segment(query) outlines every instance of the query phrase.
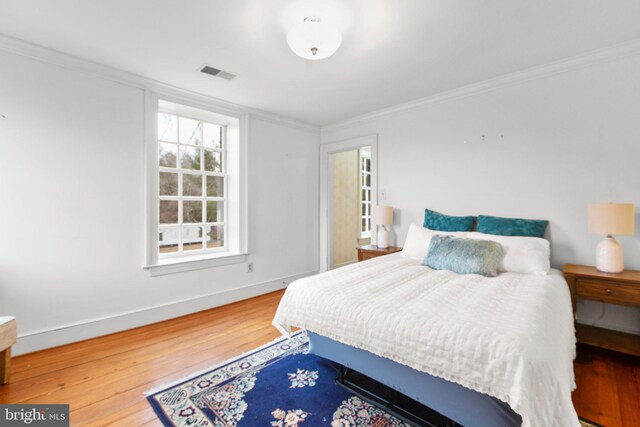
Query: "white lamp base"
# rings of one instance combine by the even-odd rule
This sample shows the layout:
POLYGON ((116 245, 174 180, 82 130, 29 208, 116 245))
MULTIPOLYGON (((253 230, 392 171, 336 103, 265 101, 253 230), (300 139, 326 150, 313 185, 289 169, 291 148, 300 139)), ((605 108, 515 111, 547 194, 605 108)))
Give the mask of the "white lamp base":
POLYGON ((377 247, 382 248, 387 248, 389 245, 389 234, 385 227, 383 225, 379 230, 377 234, 377 242, 376 240, 377 247))
POLYGON ((596 250, 596 268, 600 271, 610 273, 621 273, 624 269, 624 259, 622 247, 610 234, 598 244, 596 250))

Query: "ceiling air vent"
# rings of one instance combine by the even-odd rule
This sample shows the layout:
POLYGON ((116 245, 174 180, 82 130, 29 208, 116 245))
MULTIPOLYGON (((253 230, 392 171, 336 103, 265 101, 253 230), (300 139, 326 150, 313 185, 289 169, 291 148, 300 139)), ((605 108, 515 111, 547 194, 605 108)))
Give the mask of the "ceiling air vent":
POLYGON ((231 80, 237 76, 235 75, 206 65, 200 69, 201 72, 207 74, 228 80, 231 80))

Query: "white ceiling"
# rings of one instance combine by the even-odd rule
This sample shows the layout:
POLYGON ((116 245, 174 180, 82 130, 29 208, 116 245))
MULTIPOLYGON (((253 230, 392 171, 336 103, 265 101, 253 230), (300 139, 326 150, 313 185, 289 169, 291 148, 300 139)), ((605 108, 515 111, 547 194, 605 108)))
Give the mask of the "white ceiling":
POLYGON ((0 33, 221 99, 268 111, 315 125, 324 125, 468 84, 627 41, 640 38, 640 0, 630 0, 264 0, 0 0, 0 33), (306 61, 294 55, 285 42, 287 29, 307 15, 315 15, 338 26, 343 31, 343 44, 335 55, 322 61, 306 61), (235 80, 227 81, 202 74, 197 71, 204 63, 238 75, 235 80))

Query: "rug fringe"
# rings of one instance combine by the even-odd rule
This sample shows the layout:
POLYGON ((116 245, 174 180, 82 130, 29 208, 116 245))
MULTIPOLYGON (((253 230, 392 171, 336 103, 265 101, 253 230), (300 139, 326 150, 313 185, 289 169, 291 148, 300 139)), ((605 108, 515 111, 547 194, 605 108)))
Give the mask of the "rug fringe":
POLYGON ((171 382, 160 385, 146 391, 142 394, 146 397, 175 386, 179 384, 225 365, 259 351, 281 341, 288 340, 307 331, 301 330, 289 335, 291 336, 282 335, 275 339, 256 348, 250 350, 239 355, 234 356, 222 362, 191 373, 171 382))

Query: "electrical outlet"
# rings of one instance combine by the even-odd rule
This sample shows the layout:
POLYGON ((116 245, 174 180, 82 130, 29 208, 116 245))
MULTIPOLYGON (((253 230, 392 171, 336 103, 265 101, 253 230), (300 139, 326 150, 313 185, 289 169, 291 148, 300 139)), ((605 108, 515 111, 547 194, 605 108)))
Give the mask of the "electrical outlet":
POLYGON ((253 273, 254 267, 253 262, 248 262, 247 265, 247 272, 251 273, 252 271, 253 273))
POLYGON ((386 189, 381 189, 380 192, 380 196, 379 194, 380 200, 386 200, 387 196, 387 194, 386 189))

